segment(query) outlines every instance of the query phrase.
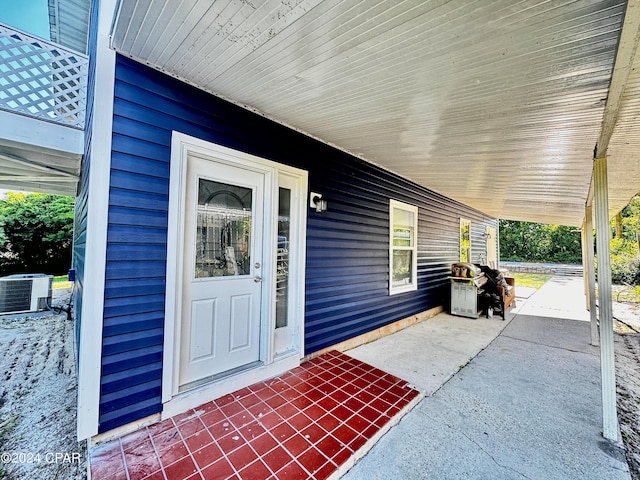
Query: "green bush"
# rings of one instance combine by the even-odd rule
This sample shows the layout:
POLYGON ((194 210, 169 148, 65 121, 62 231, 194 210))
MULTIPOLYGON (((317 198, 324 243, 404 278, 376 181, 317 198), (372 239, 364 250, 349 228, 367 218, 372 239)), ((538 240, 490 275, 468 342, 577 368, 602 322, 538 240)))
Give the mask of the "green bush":
POLYGON ((500 220, 500 260, 507 261, 540 262, 559 263, 581 263, 582 259, 581 252, 581 236, 580 231, 573 227, 540 224, 528 222, 505 220, 500 220))
POLYGON ((611 275, 612 283, 617 284, 621 284, 640 285, 640 259, 636 254, 623 253, 611 254, 611 275))
POLYGON ((71 251, 74 210, 74 197, 60 196, 36 193, 30 194, 8 192, 5 198, 0 200, 0 275, 15 273, 48 273, 61 274, 67 271, 71 263, 71 251))
POLYGON ((612 283, 617 284, 621 284, 640 285, 640 258, 638 255, 638 247, 637 242, 626 238, 613 238, 610 242, 611 276, 612 283))

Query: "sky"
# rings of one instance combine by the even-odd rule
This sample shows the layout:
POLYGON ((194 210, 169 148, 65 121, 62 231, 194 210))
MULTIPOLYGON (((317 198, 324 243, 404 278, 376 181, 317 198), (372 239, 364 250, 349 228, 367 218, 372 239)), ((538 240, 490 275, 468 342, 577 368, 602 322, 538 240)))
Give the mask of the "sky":
POLYGON ((0 23, 6 24, 24 32, 49 40, 50 38, 48 16, 48 0, 0 0, 0 23))

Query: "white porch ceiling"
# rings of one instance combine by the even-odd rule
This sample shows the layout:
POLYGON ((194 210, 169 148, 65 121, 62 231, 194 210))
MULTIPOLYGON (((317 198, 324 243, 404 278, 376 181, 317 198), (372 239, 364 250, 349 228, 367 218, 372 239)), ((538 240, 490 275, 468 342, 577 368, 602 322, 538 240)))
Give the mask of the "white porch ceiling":
POLYGON ((84 149, 84 134, 81 130, 6 111, 0 110, 0 189, 17 190, 76 196, 82 156, 84 149))
MULTIPOLYGON (((590 186, 594 149, 600 135, 627 2, 615 0, 429 0, 180 0, 120 0, 111 44, 117 51, 318 138, 496 217, 580 226, 590 186)), ((619 211, 640 188, 640 75, 636 32, 631 32, 630 59, 623 73, 621 101, 613 119, 614 127, 607 153, 610 161, 610 210, 619 211)), ((625 29, 633 29, 640 12, 635 7, 628 10, 625 29)))
POLYGON ((36 192, 75 196, 77 192, 77 187, 81 155, 40 148, 36 146, 27 144, 14 144, 0 139, 0 189, 36 192))

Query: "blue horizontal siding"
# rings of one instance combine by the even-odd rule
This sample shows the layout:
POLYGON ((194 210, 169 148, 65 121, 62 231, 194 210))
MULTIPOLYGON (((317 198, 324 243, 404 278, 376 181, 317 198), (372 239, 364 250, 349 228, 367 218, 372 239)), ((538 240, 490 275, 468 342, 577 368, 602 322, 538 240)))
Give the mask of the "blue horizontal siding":
POLYGON ((157 244, 166 245, 167 228, 149 228, 144 225, 135 226, 109 225, 107 234, 111 242, 118 243, 145 244, 157 244))
POLYGON ((386 281, 367 281, 367 277, 362 279, 353 279, 348 283, 345 282, 338 290, 336 283, 327 284, 320 289, 317 284, 310 288, 310 293, 306 295, 307 304, 310 304, 332 298, 340 298, 344 297, 349 298, 356 294, 364 289, 369 292, 375 292, 375 295, 379 295, 387 289, 388 285, 386 281))
POLYGON ((113 170, 111 176, 111 186, 114 188, 160 194, 165 194, 168 188, 168 179, 150 176, 143 174, 138 174, 127 171, 126 172, 113 170))
POLYGON ((157 403, 157 398, 161 393, 161 386, 147 391, 142 396, 132 395, 128 395, 129 402, 124 404, 122 408, 118 410, 112 410, 105 408, 101 402, 100 426, 101 431, 108 431, 154 414, 160 413, 162 409, 162 405, 157 403))
POLYGON ((139 108, 138 104, 128 102, 121 104, 118 99, 117 102, 119 115, 114 117, 114 130, 121 132, 128 137, 133 138, 139 141, 144 141, 152 144, 156 144, 162 147, 170 147, 170 144, 166 145, 166 130, 159 129, 157 122, 153 125, 142 123, 123 115, 128 115, 139 108))
POLYGON ((112 188, 110 191, 110 196, 109 200, 110 206, 121 206, 126 208, 130 208, 134 210, 139 209, 147 211, 151 211, 154 210, 164 212, 168 212, 168 193, 165 195, 149 193, 112 188))
POLYGON ((162 244, 150 244, 148 246, 148 253, 146 256, 142 250, 142 246, 137 244, 118 244, 109 254, 107 259, 109 263, 108 274, 108 278, 112 279, 129 278, 143 279, 152 276, 160 277, 165 275, 165 270, 166 246, 162 244))
POLYGON ((150 262, 157 261, 164 262, 167 256, 167 248, 163 245, 151 245, 153 244, 144 245, 121 243, 113 245, 106 260, 123 261, 133 260, 150 262))
POLYGON ((310 210, 308 223, 307 290, 305 322, 305 345, 307 354, 438 305, 448 306, 448 280, 451 264, 459 260, 459 217, 471 220, 474 259, 485 253, 484 237, 476 232, 483 232, 487 225, 496 224, 495 220, 465 206, 399 178, 374 166, 352 161, 345 170, 340 162, 332 168, 324 168, 322 175, 310 176, 311 190, 322 192, 329 202, 329 210, 320 214, 310 210), (390 198, 418 206, 418 291, 388 297, 388 259, 389 211, 388 202, 390 198), (350 250, 340 252, 343 242, 334 240, 336 234, 356 243, 360 251, 383 253, 383 263, 377 255, 365 256, 366 266, 357 262, 361 257, 350 250), (368 208, 377 216, 374 221, 359 212, 368 208), (367 278, 351 278, 353 271, 367 271, 367 278), (341 275, 351 284, 348 290, 335 278, 341 275), (349 220, 345 216, 347 211, 354 213, 349 220), (332 282, 336 282, 335 291, 331 294, 332 282), (378 295, 366 295, 366 289, 378 295), (344 200, 345 193, 349 193, 349 200, 344 200), (374 278, 376 287, 371 282, 374 278))
MULTIPOLYGON (((105 299, 117 298, 121 298, 129 296, 137 296, 144 295, 163 294, 166 289, 165 277, 148 278, 147 276, 139 278, 128 278, 124 279, 118 278, 109 279, 107 287, 105 289, 105 299)), ((116 262, 109 262, 110 265, 116 262)))
MULTIPOLYGON (((114 392, 144 383, 148 380, 149 374, 158 370, 161 369, 161 362, 155 362, 150 364, 136 367, 133 367, 126 370, 108 375, 103 375, 102 380, 102 391, 104 395, 109 395, 114 392)), ((110 398, 109 401, 117 401, 113 398, 110 398)), ((155 383, 157 381, 153 380, 151 381, 155 383)))
POLYGON ((105 318, 105 325, 107 325, 110 317, 119 317, 138 314, 142 314, 152 312, 164 312, 164 294, 157 294, 155 295, 147 295, 135 297, 125 297, 105 300, 104 314, 105 318))
POLYGON ((110 210, 110 223, 113 225, 126 225, 148 227, 166 228, 167 224, 167 213, 159 211, 139 210, 128 208, 121 208, 115 207, 110 210))
MULTIPOLYGON (((330 208, 321 214, 309 209, 307 225, 307 245, 305 321, 305 353, 310 353, 447 302, 449 268, 459 257, 459 217, 471 219, 474 242, 487 225, 495 225, 495 220, 393 174, 132 61, 118 55, 116 69, 112 161, 105 297, 105 323, 103 335, 103 369, 100 414, 100 432, 161 410, 161 358, 164 322, 167 222, 171 135, 172 130, 309 171, 310 190, 323 193, 330 208), (418 249, 418 291, 389 296, 389 202, 390 198, 412 204, 419 208, 418 249)), ((473 245, 473 255, 481 255, 484 247, 473 245)))
POLYGON ((156 364, 162 361, 163 351, 162 347, 157 345, 136 350, 133 356, 130 351, 119 354, 111 355, 108 361, 104 362, 102 366, 102 375, 105 376, 124 371, 141 366, 156 364))
POLYGON ((112 148, 114 152, 121 152, 136 156, 157 160, 167 157, 170 152, 170 145, 161 145, 141 139, 135 139, 132 143, 132 137, 129 137, 126 133, 121 134, 114 130, 114 134, 112 140, 112 148))
POLYGON ((118 317, 118 322, 105 321, 105 324, 103 328, 104 335, 112 336, 138 332, 142 332, 163 327, 164 317, 162 310, 157 312, 146 312, 139 314, 122 315, 118 317))
MULTIPOLYGON (((76 277, 74 288, 74 312, 76 348, 77 356, 80 351, 80 338, 85 278, 86 254, 86 238, 89 196, 89 177, 91 161, 92 139, 92 131, 94 116, 93 101, 95 89, 95 73, 96 65, 95 56, 97 45, 97 29, 93 28, 89 30, 88 45, 89 60, 87 83, 87 100, 84 131, 84 140, 83 157, 80 167, 80 174, 75 202, 74 219, 74 232, 72 252, 72 267, 75 271, 76 277)), ((98 2, 94 2, 91 7, 90 14, 90 24, 96 24, 98 13, 98 2)), ((78 366, 81 359, 76 357, 78 366)))
POLYGON ((169 165, 168 163, 134 155, 129 155, 119 152, 113 152, 111 164, 112 169, 127 172, 131 172, 139 175, 143 175, 149 177, 156 177, 168 179, 169 175, 169 165))
MULTIPOLYGON (((139 382, 149 375, 156 372, 148 372, 142 376, 131 377, 123 380, 130 380, 131 384, 127 386, 127 395, 129 399, 135 399, 137 403, 151 401, 161 390, 161 386, 160 382, 156 380, 142 383, 133 383, 134 381, 139 382)), ((104 408, 106 412, 115 412, 123 408, 128 408, 128 401, 123 398, 119 392, 104 393, 104 408)))
POLYGON ((103 357, 108 357, 112 355, 129 351, 134 352, 140 349, 153 346, 159 346, 163 345, 163 329, 160 327, 154 329, 105 337, 103 341, 103 357))

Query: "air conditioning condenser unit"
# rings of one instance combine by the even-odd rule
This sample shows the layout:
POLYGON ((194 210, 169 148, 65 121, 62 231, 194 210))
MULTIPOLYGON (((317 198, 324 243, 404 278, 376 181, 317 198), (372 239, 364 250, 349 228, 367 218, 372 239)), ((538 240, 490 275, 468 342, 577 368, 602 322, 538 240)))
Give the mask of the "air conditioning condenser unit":
POLYGON ((42 274, 19 274, 2 277, 0 277, 0 314, 19 313, 35 312, 48 309, 51 304, 53 276, 42 274))

